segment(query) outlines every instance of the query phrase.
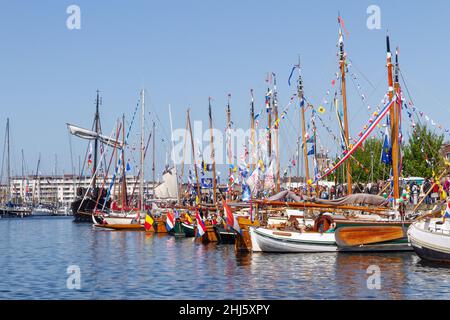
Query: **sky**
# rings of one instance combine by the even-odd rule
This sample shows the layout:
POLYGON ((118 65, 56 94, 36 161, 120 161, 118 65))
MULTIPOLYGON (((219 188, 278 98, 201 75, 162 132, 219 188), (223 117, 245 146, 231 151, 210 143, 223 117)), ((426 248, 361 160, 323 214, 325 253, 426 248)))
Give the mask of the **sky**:
MULTIPOLYGON (((52 174, 56 165, 58 174, 78 171, 78 158, 83 161, 87 143, 75 137, 69 138, 66 122, 90 128, 94 118, 96 89, 100 90, 102 104, 100 109, 103 133, 112 133, 117 120, 123 114, 130 119, 142 88, 146 89, 147 129, 154 119, 157 123, 157 172, 164 167, 170 131, 168 105, 172 106, 173 128, 184 128, 186 109, 190 106, 192 120, 201 120, 206 129, 208 97, 212 97, 214 124, 220 130, 225 129, 227 95, 231 94, 232 121, 235 127, 245 128, 249 126, 250 89, 254 90, 256 109, 263 109, 267 72, 276 73, 281 110, 295 91, 287 82, 291 69, 300 55, 306 96, 315 105, 321 105, 328 89, 333 90, 331 82, 338 67, 336 54, 338 35, 337 13, 341 14, 349 34, 345 36, 345 49, 352 62, 352 71, 359 76, 355 83, 348 83, 350 133, 355 137, 368 120, 369 113, 356 88, 358 83, 371 106, 379 104, 387 88, 385 35, 389 29, 392 48, 400 46, 400 65, 414 103, 430 117, 446 125, 449 111, 448 97, 450 61, 450 2, 446 1, 316 1, 189 1, 27 1, 1 1, 0 20, 0 138, 2 142, 7 117, 11 121, 12 174, 21 174, 21 150, 25 151, 25 172, 33 174, 40 154, 42 173, 52 174), (68 30, 66 23, 68 18, 67 7, 74 4, 80 7, 81 29, 68 30), (381 29, 367 28, 367 7, 376 4, 381 10, 381 29)), ((295 151, 299 120, 298 109, 291 107, 280 130, 280 150, 283 169, 295 151)), ((334 143, 321 127, 320 144, 333 153, 334 143)), ((138 143, 138 121, 131 132, 131 140, 138 143)), ((334 117, 328 109, 323 118, 332 127, 334 117)), ((140 156, 129 151, 130 162, 135 164, 140 156)))

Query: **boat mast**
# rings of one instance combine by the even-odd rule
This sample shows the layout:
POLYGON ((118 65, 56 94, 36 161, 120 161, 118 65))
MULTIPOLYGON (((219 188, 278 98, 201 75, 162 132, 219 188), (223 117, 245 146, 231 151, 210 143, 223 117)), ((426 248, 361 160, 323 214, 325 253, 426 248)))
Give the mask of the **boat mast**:
POLYGON ((144 151, 145 147, 144 136, 144 132, 145 110, 145 91, 143 88, 141 91, 141 133, 140 152, 141 150, 140 157, 140 175, 139 179, 140 185, 140 212, 143 212, 145 210, 144 205, 144 151))
POLYGON ((400 120, 401 104, 397 103, 401 100, 400 94, 399 75, 398 52, 398 47, 396 50, 396 57, 394 73, 394 88, 396 96, 395 102, 393 107, 394 109, 394 116, 391 120, 394 125, 390 128, 393 128, 392 137, 392 161, 393 171, 394 193, 394 201, 400 198, 399 182, 400 170, 400 156, 399 133, 399 126, 400 120))
POLYGON ((280 190, 280 169, 279 148, 279 133, 278 126, 279 128, 278 109, 277 93, 276 84, 276 76, 277 75, 273 74, 274 79, 273 94, 273 101, 275 124, 274 126, 276 154, 276 170, 275 174, 276 178, 276 192, 277 194, 280 190))
MULTIPOLYGON (((97 165, 98 158, 98 137, 96 137, 94 141, 94 153, 93 172, 94 176, 92 182, 92 187, 95 188, 96 186, 97 165)), ((99 95, 99 90, 97 90, 96 101, 96 111, 94 121, 95 132, 98 134, 96 135, 100 134, 100 127, 99 106, 100 102, 99 95)))
POLYGON ((217 193, 216 174, 215 153, 214 146, 214 140, 212 122, 211 98, 212 97, 209 97, 208 101, 209 107, 208 105, 209 115, 209 121, 210 133, 211 153, 212 164, 213 182, 213 202, 215 206, 217 202, 217 198, 216 191, 217 193))
MULTIPOLYGON (((173 126, 171 109, 171 105, 169 103, 169 116, 171 131, 171 139, 172 149, 171 153, 172 159, 174 165, 174 169, 177 183, 177 189, 176 187, 177 193, 177 197, 178 203, 181 203, 180 194, 180 186, 179 179, 177 171, 177 168, 175 160, 175 155, 174 151, 175 149, 174 145, 173 132, 173 126)), ((167 158, 166 161, 167 163, 167 158)))
POLYGON ((255 130, 254 111, 254 102, 253 89, 251 89, 251 106, 250 111, 251 129, 250 138, 252 147, 252 151, 250 157, 251 168, 251 172, 253 172, 255 165, 255 160, 254 155, 256 154, 255 135, 255 130))
POLYGON ((153 198, 155 198, 155 123, 153 120, 152 127, 152 178, 153 194, 153 198))
MULTIPOLYGON (((271 116, 272 110, 270 104, 270 90, 269 86, 267 90, 266 105, 266 111, 268 115, 268 140, 267 144, 268 160, 270 164, 270 162, 272 155, 272 143, 271 124, 271 116)), ((268 77, 268 82, 269 80, 269 75, 268 77)))
POLYGON ((24 163, 24 152, 22 148, 21 150, 21 170, 22 178, 21 185, 21 189, 22 203, 25 203, 26 194, 26 190, 24 185, 25 183, 24 163))
POLYGON ((196 179, 196 190, 199 203, 201 200, 200 186, 199 179, 197 164, 196 158, 195 154, 194 141, 191 124, 190 115, 190 109, 188 109, 187 112, 187 118, 189 131, 190 135, 191 145, 192 155, 194 163, 194 167, 196 179))
POLYGON ((305 164, 305 175, 307 190, 307 192, 308 196, 310 192, 308 184, 309 178, 309 169, 308 154, 306 138, 306 130, 305 115, 304 96, 303 81, 301 76, 300 65, 300 57, 299 59, 299 74, 297 90, 298 97, 300 105, 301 116, 302 136, 303 151, 305 164))
MULTIPOLYGON (((123 145, 123 149, 121 153, 122 157, 121 161, 122 163, 122 173, 123 177, 122 177, 121 198, 121 205, 122 211, 126 206, 127 208, 127 185, 126 178, 125 157, 125 145, 123 145)), ((125 134, 125 116, 123 113, 122 120, 122 131, 123 141, 125 142, 126 139, 125 134)))
MULTIPOLYGON (((226 136, 228 141, 227 142, 227 148, 228 152, 227 153, 229 165, 228 179, 227 179, 229 187, 231 188, 230 182, 229 179, 231 177, 232 173, 231 164, 232 164, 232 160, 231 139, 231 109, 230 104, 231 94, 228 94, 228 99, 226 112, 227 120, 227 131, 226 136)), ((231 195, 231 190, 228 190, 227 195, 228 199, 231 195)))
POLYGON ((7 118, 6 130, 7 142, 7 186, 8 184, 7 193, 7 197, 8 201, 11 200, 11 181, 10 162, 10 129, 9 118, 7 118))
MULTIPOLYGON (((345 60, 346 56, 345 56, 342 30, 339 27, 339 60, 341 75, 341 93, 343 101, 342 100, 343 105, 344 121, 344 133, 345 143, 348 151, 350 143, 349 136, 349 130, 347 108, 346 86, 345 73, 346 65, 345 60)), ((351 168, 351 164, 348 160, 346 164, 347 174, 347 185, 348 189, 347 193, 348 195, 352 194, 352 183, 351 168)), ((338 16, 338 21, 340 24, 340 16, 338 16)))

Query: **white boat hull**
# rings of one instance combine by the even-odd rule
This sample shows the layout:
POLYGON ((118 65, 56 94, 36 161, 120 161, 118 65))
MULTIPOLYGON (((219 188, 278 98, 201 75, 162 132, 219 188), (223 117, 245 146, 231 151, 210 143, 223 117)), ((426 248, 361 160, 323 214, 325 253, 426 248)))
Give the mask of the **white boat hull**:
POLYGON ((440 219, 433 219, 429 222, 423 221, 419 221, 412 224, 408 230, 408 238, 415 252, 423 259, 433 261, 450 262, 450 221, 448 221, 444 224, 435 223, 443 220, 440 219))
POLYGON ((321 252, 336 252, 338 248, 335 241, 334 233, 302 232, 282 231, 262 228, 258 228, 253 231, 252 244, 254 239, 262 252, 296 253, 321 252))

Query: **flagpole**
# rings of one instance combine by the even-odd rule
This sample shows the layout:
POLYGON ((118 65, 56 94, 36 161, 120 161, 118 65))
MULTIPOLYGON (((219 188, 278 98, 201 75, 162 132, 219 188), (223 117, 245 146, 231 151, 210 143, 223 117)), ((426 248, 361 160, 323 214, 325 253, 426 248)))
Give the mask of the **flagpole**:
MULTIPOLYGON (((123 149, 121 153, 122 157, 122 174, 123 172, 122 185, 121 195, 122 201, 122 209, 127 206, 127 194, 126 179, 125 160, 125 145, 123 145, 123 149)), ((123 113, 122 122, 122 132, 123 140, 125 143, 125 116, 123 113)))
POLYGON ((394 74, 395 81, 394 82, 394 90, 397 96, 395 100, 393 108, 395 115, 394 120, 392 146, 393 169, 394 191, 394 201, 400 197, 399 183, 400 171, 400 161, 399 138, 399 124, 400 120, 401 104, 398 103, 399 99, 401 100, 400 93, 399 77, 398 75, 399 71, 398 66, 398 47, 396 50, 396 60, 394 74))
POLYGON ((171 146, 172 144, 171 157, 173 162, 174 168, 177 184, 177 189, 176 187, 177 193, 177 199, 178 203, 181 203, 180 198, 180 191, 179 193, 180 188, 179 179, 177 171, 177 165, 176 167, 174 148, 175 148, 174 144, 173 133, 173 126, 171 109, 171 105, 169 103, 168 109, 169 107, 169 116, 171 131, 171 146))

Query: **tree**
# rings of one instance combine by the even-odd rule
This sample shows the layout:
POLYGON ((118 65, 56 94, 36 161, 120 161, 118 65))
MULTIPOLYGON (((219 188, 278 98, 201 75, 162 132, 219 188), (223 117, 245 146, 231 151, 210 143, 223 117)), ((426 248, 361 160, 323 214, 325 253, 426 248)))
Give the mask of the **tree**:
POLYGON ((352 172, 353 180, 358 183, 366 183, 372 181, 374 182, 388 178, 389 167, 381 162, 381 155, 383 143, 381 139, 373 138, 368 138, 363 144, 363 148, 359 148, 355 151, 351 160, 352 172))
POLYGON ((433 170, 437 174, 444 169, 444 160, 440 152, 444 139, 444 135, 439 135, 428 129, 426 125, 419 124, 415 126, 414 130, 410 136, 408 142, 404 147, 403 164, 403 176, 416 176, 430 178, 433 174, 433 170))

